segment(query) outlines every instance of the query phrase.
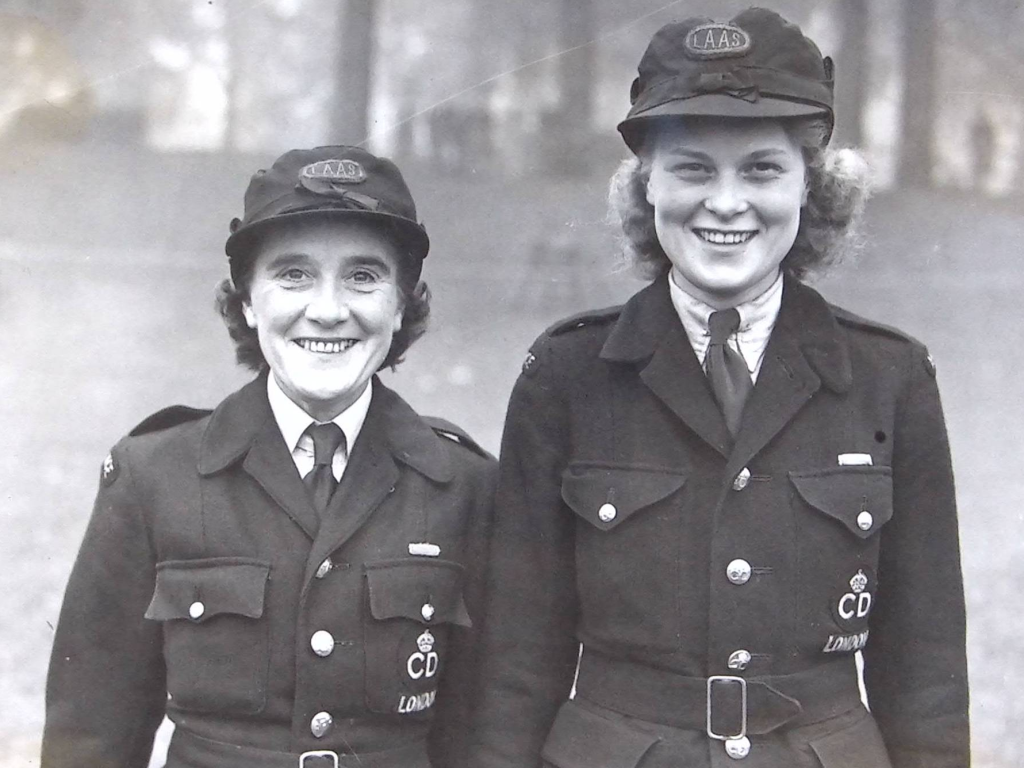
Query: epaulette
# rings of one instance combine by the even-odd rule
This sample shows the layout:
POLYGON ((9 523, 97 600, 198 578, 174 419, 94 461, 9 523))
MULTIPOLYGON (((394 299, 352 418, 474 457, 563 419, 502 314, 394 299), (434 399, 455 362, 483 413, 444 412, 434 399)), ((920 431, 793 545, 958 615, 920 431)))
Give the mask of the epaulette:
POLYGON ((894 327, 865 318, 835 305, 829 304, 833 314, 840 323, 846 325, 870 332, 875 332, 899 340, 908 342, 923 347, 922 343, 908 334, 894 327))
POLYGON ((549 327, 544 333, 549 336, 557 336, 570 331, 594 325, 605 324, 618 318, 622 310, 622 304, 616 306, 582 312, 559 321, 549 327))
POLYGON ((181 405, 175 405, 163 409, 151 415, 142 421, 129 432, 129 436, 137 436, 166 429, 187 422, 197 420, 211 413, 211 409, 199 409, 181 405))
POLYGON ((424 420, 438 435, 457 443, 479 455, 485 458, 493 459, 494 457, 477 443, 468 433, 453 423, 442 418, 426 416, 424 420))

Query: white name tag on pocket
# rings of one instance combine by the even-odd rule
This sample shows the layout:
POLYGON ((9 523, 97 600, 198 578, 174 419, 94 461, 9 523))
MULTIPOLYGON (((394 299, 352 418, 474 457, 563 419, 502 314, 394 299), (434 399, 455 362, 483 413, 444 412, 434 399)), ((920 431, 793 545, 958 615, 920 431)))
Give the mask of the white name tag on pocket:
POLYGON ((418 543, 410 543, 408 546, 409 555, 415 555, 433 557, 438 557, 441 551, 439 546, 435 544, 423 542, 418 543))
POLYGON ((873 464, 871 455, 864 453, 845 453, 838 455, 838 462, 839 466, 869 466, 873 464))

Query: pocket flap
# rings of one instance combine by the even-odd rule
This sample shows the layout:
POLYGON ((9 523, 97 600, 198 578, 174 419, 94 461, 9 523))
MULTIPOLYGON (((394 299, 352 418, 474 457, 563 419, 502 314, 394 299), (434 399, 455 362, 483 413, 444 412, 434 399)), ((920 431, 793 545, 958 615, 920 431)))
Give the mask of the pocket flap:
POLYGON ((883 740, 873 717, 865 711, 864 716, 851 726, 839 731, 811 741, 810 745, 824 768, 891 768, 890 760, 883 740))
POLYGON ((681 488, 686 480, 686 474, 678 470, 637 466, 616 466, 596 464, 571 464, 563 473, 561 490, 563 499, 575 513, 601 530, 611 530, 622 523, 637 511, 665 498, 681 488))
POLYGON ((144 618, 160 621, 182 619, 203 622, 219 614, 235 614, 251 618, 261 618, 264 608, 265 588, 270 568, 268 563, 246 558, 209 558, 189 561, 166 561, 158 563, 154 593, 144 618))
POLYGON ((366 566, 370 610, 373 617, 379 620, 405 618, 427 625, 447 623, 468 627, 473 626, 463 599, 461 584, 463 568, 459 563, 443 560, 408 559, 371 563, 366 566))
POLYGON ((892 479, 890 467, 838 467, 807 472, 790 472, 789 476, 800 496, 811 506, 840 522, 853 533, 862 539, 870 537, 891 519, 893 513, 892 500, 892 479))
POLYGON ((660 740, 657 736, 634 730, 620 722, 604 718, 581 707, 572 700, 562 705, 556 717, 542 750, 542 759, 560 768, 593 768, 598 765, 607 768, 635 768, 650 748, 660 740))

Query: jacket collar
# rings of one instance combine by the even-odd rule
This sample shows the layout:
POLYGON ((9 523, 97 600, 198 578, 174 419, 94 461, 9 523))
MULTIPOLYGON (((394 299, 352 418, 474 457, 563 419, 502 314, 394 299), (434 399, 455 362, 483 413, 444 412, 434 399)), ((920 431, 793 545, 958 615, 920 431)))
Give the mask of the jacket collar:
MULTIPOLYGON (((852 384, 852 372, 848 346, 829 306, 817 292, 787 275, 784 279, 782 305, 773 335, 783 334, 793 339, 825 386, 837 393, 847 392, 852 384)), ((640 362, 651 358, 665 337, 667 330, 681 324, 672 304, 667 279, 658 279, 633 296, 625 305, 600 353, 602 359, 620 362, 640 362)))
MULTIPOLYGON (((358 441, 378 441, 395 459, 436 482, 447 482, 453 478, 453 466, 445 441, 439 440, 433 431, 404 400, 374 377, 372 384, 374 392, 364 428, 358 441)), ((243 459, 261 435, 271 429, 278 430, 266 394, 266 372, 226 398, 214 411, 203 436, 199 465, 200 474, 208 476, 221 471, 243 459)))

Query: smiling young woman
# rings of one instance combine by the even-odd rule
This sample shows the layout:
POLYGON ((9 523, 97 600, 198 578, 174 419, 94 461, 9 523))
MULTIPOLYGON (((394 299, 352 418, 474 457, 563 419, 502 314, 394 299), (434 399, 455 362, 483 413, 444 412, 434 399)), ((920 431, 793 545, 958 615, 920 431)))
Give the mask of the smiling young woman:
POLYGON ((609 202, 622 223, 624 257, 652 282, 621 307, 578 315, 553 326, 533 344, 510 401, 501 453, 474 763, 479 768, 720 768, 734 760, 762 768, 962 768, 969 764, 964 609, 951 462, 933 366, 924 346, 902 333, 830 305, 801 278, 836 259, 850 241, 865 192, 864 165, 855 152, 827 148, 832 128, 833 65, 797 27, 765 9, 748 9, 727 23, 697 18, 667 25, 655 34, 641 62, 621 134, 634 154, 613 177, 609 202), (862 651, 869 712, 861 699, 855 654, 862 651))

